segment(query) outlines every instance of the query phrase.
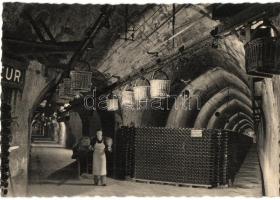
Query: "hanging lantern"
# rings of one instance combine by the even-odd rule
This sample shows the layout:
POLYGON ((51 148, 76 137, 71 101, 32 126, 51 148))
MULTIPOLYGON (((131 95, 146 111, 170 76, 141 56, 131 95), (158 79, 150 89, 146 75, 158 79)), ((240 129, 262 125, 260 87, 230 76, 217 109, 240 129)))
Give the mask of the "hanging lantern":
POLYGON ((73 97, 73 93, 71 87, 71 82, 70 78, 64 78, 62 82, 62 83, 59 84, 58 89, 58 96, 57 101, 60 102, 69 102, 73 97))
POLYGON ((164 72, 160 70, 156 71, 155 71, 152 76, 152 80, 150 80, 151 86, 151 98, 167 98, 170 92, 170 87, 171 81, 169 79, 168 75, 164 72), (155 76, 157 72, 161 72, 166 78, 166 80, 164 79, 155 79, 155 76))
POLYGON ((280 47, 279 34, 277 30, 271 23, 265 21, 255 29, 252 33, 252 37, 250 42, 245 45, 245 52, 246 70, 248 75, 255 76, 268 77, 272 77, 272 74, 280 74, 280 47))
POLYGON ((81 62, 76 68, 79 68, 79 70, 74 70, 70 71, 71 85, 71 87, 74 93, 77 94, 83 92, 88 92, 91 90, 92 82, 92 72, 90 71, 90 67, 89 63, 85 62, 81 62), (88 70, 81 70, 81 66, 85 66, 81 64, 86 64, 88 68, 88 70))
POLYGON ((118 98, 113 94, 109 94, 111 95, 108 95, 107 100, 107 110, 110 111, 117 111, 119 108, 118 102, 118 98))
POLYGON ((136 80, 135 84, 133 88, 134 96, 135 101, 145 101, 149 99, 150 85, 150 83, 146 78, 142 77, 142 80, 145 80, 147 83, 147 85, 137 85, 139 84, 139 80, 136 80))
POLYGON ((63 79, 64 87, 64 94, 69 97, 72 97, 73 95, 72 89, 71 86, 71 82, 70 78, 65 78, 63 79))
POLYGON ((121 105, 125 107, 132 108, 134 105, 134 93, 132 89, 128 89, 129 84, 128 86, 127 84, 121 94, 122 98, 121 105))

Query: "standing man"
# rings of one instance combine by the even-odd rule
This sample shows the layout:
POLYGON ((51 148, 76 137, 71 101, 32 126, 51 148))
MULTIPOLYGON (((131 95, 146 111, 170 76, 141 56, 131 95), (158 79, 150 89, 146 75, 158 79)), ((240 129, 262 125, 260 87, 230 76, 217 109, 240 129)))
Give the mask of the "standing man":
POLYGON ((106 156, 105 152, 107 149, 110 153, 111 151, 111 147, 106 147, 104 142, 102 130, 98 130, 96 134, 96 140, 94 140, 92 144, 93 156, 93 168, 94 184, 97 185, 99 184, 99 181, 101 181, 101 185, 104 186, 106 186, 106 177, 107 173, 106 164, 106 156))

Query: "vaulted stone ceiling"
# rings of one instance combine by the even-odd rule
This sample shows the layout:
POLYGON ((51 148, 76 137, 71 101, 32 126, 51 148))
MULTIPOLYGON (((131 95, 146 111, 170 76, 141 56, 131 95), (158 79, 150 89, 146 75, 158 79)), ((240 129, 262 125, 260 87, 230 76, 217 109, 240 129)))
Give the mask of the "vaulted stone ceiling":
MULTIPOLYGON (((34 19, 37 25, 41 25, 40 22, 44 22, 57 42, 82 41, 86 36, 89 27, 92 26, 100 14, 101 5, 96 5, 90 4, 86 5, 76 4, 72 5, 66 4, 33 4, 11 3, 5 3, 3 10, 3 38, 8 38, 29 41, 40 41, 30 22, 25 15, 26 12, 34 19)), ((128 8, 127 16, 125 16, 125 11, 126 7, 122 5, 123 6, 116 6, 109 21, 110 27, 108 28, 103 28, 94 40, 93 40, 91 49, 85 54, 85 59, 89 61, 92 66, 96 66, 98 62, 125 30, 125 24, 128 19, 128 25, 134 23, 146 10, 151 9, 154 5, 129 5, 128 8)), ((45 31, 41 32, 47 40, 49 39, 45 31)))
MULTIPOLYGON (((209 30, 217 23, 210 17, 211 9, 211 5, 176 5, 175 10, 174 33, 172 29, 172 20, 173 9, 172 5, 146 5, 116 5, 110 20, 110 28, 103 28, 93 41, 92 46, 85 54, 83 59, 88 60, 93 67, 100 67, 103 71, 107 71, 109 67, 107 62, 114 63, 115 57, 123 62, 133 65, 131 69, 148 61, 155 57, 146 52, 157 52, 162 56, 168 54, 176 48, 185 43, 190 44, 194 42, 194 36, 199 39, 209 33, 209 30), (129 39, 134 33, 134 41, 119 39, 125 37, 126 25, 128 26, 128 30, 136 30, 126 32, 129 39), (122 52, 128 52, 123 54, 129 58, 123 61, 122 52), (170 39, 175 34, 180 36, 170 39), (174 45, 169 45, 174 41, 174 45), (136 58, 133 54, 138 55, 136 58), (133 58, 133 62, 129 60, 133 58), (112 47, 119 47, 117 49, 112 47)), ((3 38, 9 38, 28 41, 40 41, 25 13, 31 16, 39 26, 42 20, 53 36, 56 42, 80 41, 85 38, 88 28, 93 25, 100 13, 101 5, 84 5, 76 4, 72 5, 66 4, 33 4, 11 3, 5 3, 3 11, 3 38)), ((45 31, 41 32, 47 40, 49 39, 45 31)))
MULTIPOLYGON (((238 34, 234 34, 219 41, 218 48, 212 48, 213 37, 209 33, 221 22, 212 19, 212 5, 205 4, 201 5, 186 5, 140 5, 116 5, 110 20, 110 27, 102 29, 92 42, 91 48, 87 51, 82 59, 90 62, 91 66, 109 77, 113 75, 123 78, 135 73, 139 75, 141 69, 151 65, 158 65, 157 67, 164 69, 172 83, 172 93, 176 95, 189 89, 192 94, 203 94, 203 104, 208 102, 220 92, 224 93, 229 84, 237 86, 229 89, 233 91, 236 87, 240 91, 245 88, 249 90, 244 68, 245 64, 243 44, 240 39, 238 34), (197 45, 201 47, 185 56, 180 56, 180 49, 187 49, 197 45), (190 84, 186 85, 182 84, 177 88, 173 87, 178 79, 191 80, 190 84), (157 62, 173 56, 179 56, 171 62, 157 62), (127 26, 127 33, 125 19, 129 20, 127 26), (124 40, 125 34, 130 40, 124 40), (127 7, 127 17, 124 16, 127 7)), ((21 4, 15 3, 11 4, 5 3, 3 17, 3 37, 24 40, 40 41, 34 30, 24 14, 26 11, 37 23, 43 21, 52 34, 56 42, 82 41, 86 36, 87 29, 95 22, 100 13, 100 5, 94 5, 34 4, 21 4)), ((182 127, 191 127, 201 122, 195 121, 200 112, 171 110, 171 112, 166 112, 163 120, 161 126, 182 127)), ((203 127, 208 126, 207 122, 212 120, 212 124, 224 126, 225 122, 216 121, 215 111, 224 107, 229 100, 221 94, 223 104, 218 104, 213 98, 212 102, 216 106, 212 113, 208 113, 208 118, 202 121, 203 127)), ((147 126, 146 122, 159 119, 156 113, 148 113, 149 117, 143 111, 140 116, 145 116, 141 125, 147 126)), ((243 102, 233 101, 229 104, 231 108, 242 110, 243 102)), ((130 120, 137 115, 133 113, 127 115, 130 120)), ((145 75, 149 80, 153 71, 145 75)), ((123 88, 113 89, 116 93, 120 92, 123 88)), ((116 82, 116 80, 109 79, 108 84, 116 82)), ((221 114, 229 112, 223 108, 221 114)), ((71 53, 68 53, 66 58, 70 59, 71 53)), ((44 37, 48 38, 47 33, 43 32, 44 37)), ((250 96, 249 92, 244 93, 250 96)))

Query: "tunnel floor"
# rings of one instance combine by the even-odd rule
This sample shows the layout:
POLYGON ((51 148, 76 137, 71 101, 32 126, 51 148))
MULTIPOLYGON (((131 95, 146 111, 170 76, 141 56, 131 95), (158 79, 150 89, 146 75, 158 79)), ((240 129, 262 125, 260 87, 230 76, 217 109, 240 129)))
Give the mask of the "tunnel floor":
POLYGON ((261 174, 257 155, 256 146, 252 147, 246 157, 235 179, 233 186, 226 188, 213 188, 209 189, 205 188, 179 187, 168 185, 164 185, 139 183, 128 181, 121 181, 108 178, 107 185, 106 187, 98 186, 94 186, 92 179, 85 178, 77 179, 76 163, 71 159, 72 151, 54 146, 48 147, 45 145, 37 145, 32 147, 31 159, 31 163, 29 171, 30 178, 29 179, 28 196, 92 196, 96 195, 101 196, 249 196, 258 197, 262 196, 262 189, 261 174))

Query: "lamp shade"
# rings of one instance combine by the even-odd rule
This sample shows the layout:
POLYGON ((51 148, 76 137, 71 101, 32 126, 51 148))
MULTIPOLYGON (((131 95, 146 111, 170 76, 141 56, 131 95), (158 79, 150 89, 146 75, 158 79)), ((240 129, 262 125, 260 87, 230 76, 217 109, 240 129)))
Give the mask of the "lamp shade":
POLYGON ((128 85, 126 85, 124 89, 121 93, 121 104, 123 107, 132 108, 134 105, 134 94, 133 90, 128 88, 128 85))
POLYGON ((142 77, 142 80, 146 82, 148 84, 144 85, 144 83, 140 84, 140 80, 136 80, 136 81, 133 88, 134 96, 135 101, 141 101, 148 100, 150 97, 149 92, 150 94, 150 83, 146 78, 142 77))
POLYGON ((91 90, 92 84, 92 78, 93 74, 91 70, 90 64, 87 61, 81 60, 80 61, 76 61, 74 65, 74 70, 71 70, 70 72, 71 86, 72 89, 75 94, 78 94, 82 92, 88 92, 91 90))

